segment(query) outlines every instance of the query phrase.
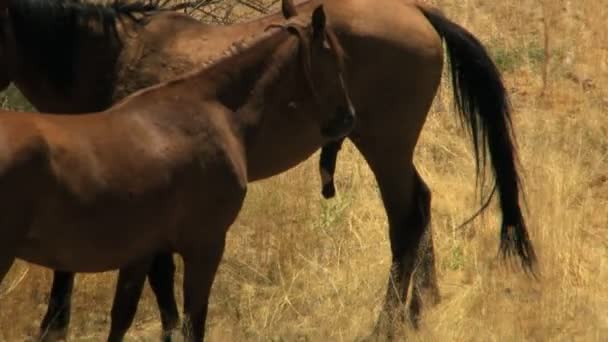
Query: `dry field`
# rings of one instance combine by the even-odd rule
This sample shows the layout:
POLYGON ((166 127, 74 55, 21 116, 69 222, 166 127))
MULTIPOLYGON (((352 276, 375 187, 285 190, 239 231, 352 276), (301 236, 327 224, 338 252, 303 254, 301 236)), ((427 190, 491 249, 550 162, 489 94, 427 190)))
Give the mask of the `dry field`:
MULTIPOLYGON (((521 0, 515 1, 469 0, 460 1, 434 0, 451 18, 473 32, 490 50, 504 74, 514 108, 514 121, 524 174, 527 209, 526 214, 540 259, 541 278, 535 282, 507 268, 497 260, 498 216, 495 207, 464 230, 454 229, 478 208, 471 146, 454 114, 447 77, 438 95, 417 149, 416 164, 433 191, 433 237, 435 241, 442 302, 425 312, 423 324, 417 332, 405 327, 401 333, 411 341, 608 341, 608 136, 608 0, 521 0)), ((272 179, 251 185, 246 205, 229 236, 228 248, 213 289, 208 322, 210 341, 352 341, 369 333, 383 300, 390 258, 387 237, 387 224, 375 182, 365 163, 349 143, 340 154, 337 175, 338 197, 328 202, 321 197, 316 155, 292 171, 272 179)), ((21 341, 35 334, 45 310, 51 279, 50 271, 18 261, 0 287, 0 341, 21 341)), ((109 328, 109 312, 117 273, 77 275, 70 333, 73 341, 102 341, 109 328)), ((156 341, 159 331, 159 319, 154 298, 147 287, 128 341, 156 341)), ((181 264, 177 281, 181 285, 181 264)))

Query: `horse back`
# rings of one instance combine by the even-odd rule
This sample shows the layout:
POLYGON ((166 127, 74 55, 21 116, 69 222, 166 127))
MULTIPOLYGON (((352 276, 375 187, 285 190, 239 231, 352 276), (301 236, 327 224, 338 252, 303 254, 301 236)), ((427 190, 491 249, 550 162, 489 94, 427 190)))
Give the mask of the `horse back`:
MULTIPOLYGON (((152 110, 145 105, 150 102, 145 94, 144 98, 106 112, 75 116, 67 115, 39 115, 35 126, 40 141, 44 142, 46 160, 49 174, 61 188, 76 200, 85 203, 93 201, 98 198, 112 198, 117 200, 144 199, 152 194, 166 192, 181 186, 190 179, 198 178, 206 180, 208 171, 213 168, 229 168, 227 172, 233 173, 239 181, 246 178, 242 145, 232 130, 226 116, 222 113, 199 113, 183 120, 178 120, 175 111, 179 108, 158 100, 152 110)), ((182 110, 204 111, 204 109, 189 109, 182 110)))

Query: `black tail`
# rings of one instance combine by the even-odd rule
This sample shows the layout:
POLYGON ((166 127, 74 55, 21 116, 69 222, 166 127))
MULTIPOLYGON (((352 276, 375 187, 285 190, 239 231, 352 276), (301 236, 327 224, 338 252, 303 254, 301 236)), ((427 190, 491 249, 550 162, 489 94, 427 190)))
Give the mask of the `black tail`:
POLYGON ((525 270, 533 271, 537 261, 521 210, 519 202, 520 182, 516 166, 516 154, 513 138, 508 97, 497 68, 482 45, 471 33, 448 19, 435 9, 419 6, 422 12, 446 43, 448 57, 450 65, 455 102, 461 119, 468 124, 475 150, 478 180, 483 180, 487 151, 489 153, 498 192, 503 219, 501 227, 501 239, 500 250, 504 256, 518 255, 525 270))

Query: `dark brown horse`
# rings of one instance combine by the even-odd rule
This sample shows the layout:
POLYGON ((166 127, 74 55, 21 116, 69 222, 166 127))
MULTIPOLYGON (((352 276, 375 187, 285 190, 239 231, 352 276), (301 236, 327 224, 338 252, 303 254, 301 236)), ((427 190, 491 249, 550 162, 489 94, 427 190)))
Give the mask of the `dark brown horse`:
POLYGON ((326 26, 323 7, 314 10, 310 24, 304 25, 295 20, 263 34, 208 66, 171 81, 140 91, 103 112, 77 115, 50 115, 22 112, 5 112, 0 115, 0 199, 4 212, 0 221, 0 282, 16 257, 55 269, 77 272, 97 272, 129 266, 133 272, 142 269, 145 275, 152 255, 159 250, 179 253, 184 260, 184 334, 188 341, 202 341, 210 289, 223 253, 227 230, 237 216, 245 197, 251 161, 268 155, 268 147, 283 144, 294 147, 293 163, 300 162, 332 138, 341 138, 352 130, 354 113, 342 79, 343 56, 338 40, 326 26), (272 133, 278 131, 299 132, 308 138, 290 142, 272 133))
MULTIPOLYGON (((349 138, 364 156, 376 177, 387 213, 393 261, 381 323, 394 316, 405 301, 419 246, 426 236, 426 252, 414 277, 410 311, 415 318, 422 304, 421 293, 428 293, 432 302, 438 298, 433 260, 432 241, 429 237, 430 191, 412 163, 415 145, 440 81, 443 64, 442 38, 448 50, 459 113, 471 129, 475 150, 482 159, 488 151, 496 182, 503 218, 501 239, 503 251, 515 251, 529 268, 533 265, 534 258, 519 205, 519 185, 512 142, 507 95, 499 74, 484 48, 473 35, 432 8, 406 0, 324 0, 330 25, 338 35, 349 56, 345 66, 348 77, 346 81, 360 116, 357 126, 349 138)), ((9 1, 9 10, 3 18, 3 54, 2 61, 7 82, 12 81, 38 109, 50 112, 82 112, 102 109, 131 92, 183 73, 202 61, 212 60, 233 43, 263 30, 270 24, 284 20, 280 13, 237 25, 225 26, 204 25, 184 15, 170 12, 155 13, 147 12, 144 20, 116 20, 137 12, 134 7, 119 5, 104 9, 104 30, 90 31, 87 25, 57 26, 56 16, 79 17, 88 14, 88 21, 98 17, 89 5, 74 6, 59 12, 54 5, 65 1, 9 1), (37 20, 29 21, 30 16, 20 15, 21 35, 11 41, 9 33, 18 31, 12 16, 16 12, 31 13, 39 9, 37 20), (57 29, 77 32, 54 44, 50 37, 57 29), (24 10, 29 2, 36 4, 29 10, 24 10), (35 44, 41 38, 47 44, 35 44)), ((148 275, 160 305, 163 327, 168 328, 178 320, 172 291, 173 263, 170 254, 158 254, 148 275)), ((69 303, 73 274, 56 272, 48 311, 43 326, 65 331, 69 317, 69 303)), ((291 149, 285 148, 276 156, 281 164, 269 168, 266 159, 249 168, 249 180, 261 179, 280 172, 292 163, 291 149)), ((126 276, 121 273, 112 322, 124 320, 120 315, 128 305, 120 302, 127 290, 120 290, 126 276)), ((299 11, 310 13, 319 1, 310 1, 297 6, 299 11)), ((297 134, 291 142, 304 137, 297 134)))

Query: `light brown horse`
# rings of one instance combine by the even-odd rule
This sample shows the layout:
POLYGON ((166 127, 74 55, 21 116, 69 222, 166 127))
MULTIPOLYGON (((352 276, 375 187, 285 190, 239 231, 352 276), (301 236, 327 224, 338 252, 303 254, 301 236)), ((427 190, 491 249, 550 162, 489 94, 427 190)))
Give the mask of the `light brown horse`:
MULTIPOLYGON (((414 260, 420 245, 428 246, 414 277, 409 317, 416 318, 422 303, 420 293, 427 292, 432 303, 438 299, 433 260, 432 243, 427 229, 430 218, 430 191, 412 163, 415 145, 440 81, 443 64, 442 38, 448 51, 459 113, 470 128, 477 153, 482 158, 488 150, 503 214, 501 250, 517 252, 526 267, 532 267, 534 258, 519 205, 519 185, 512 142, 507 95, 498 72, 484 48, 473 35, 432 8, 409 0, 324 0, 329 22, 343 43, 349 57, 345 66, 348 77, 346 82, 359 113, 359 123, 349 138, 364 156, 376 177, 387 213, 393 261, 385 305, 379 323, 385 323, 401 311, 415 266, 414 260)), ((71 11, 58 11, 55 5, 64 1, 35 1, 39 15, 20 16, 20 25, 26 29, 15 39, 9 39, 17 24, 12 15, 22 9, 22 13, 35 13, 35 9, 23 10, 31 0, 10 1, 8 16, 3 17, 2 68, 7 84, 12 80, 38 109, 53 112, 79 112, 103 109, 130 92, 183 73, 202 61, 212 60, 233 43, 263 30, 270 24, 284 20, 280 13, 237 25, 225 26, 204 25, 182 14, 166 12, 148 15, 141 21, 117 20, 135 12, 135 6, 117 6, 105 8, 104 25, 108 30, 90 32, 89 25, 57 26, 57 16, 80 17, 87 13, 89 22, 98 17, 88 4, 70 7, 71 11), (36 43, 45 36, 57 37, 57 29, 67 32, 62 40, 42 39, 43 44, 36 43)), ((171 254, 158 254, 148 274, 150 282, 159 302, 163 327, 170 327, 178 319, 172 292, 173 266, 171 254)), ((64 331, 67 327, 73 274, 56 271, 49 309, 42 326, 64 331)), ((298 144, 307 144, 299 134, 289 140, 294 146, 281 146, 273 161, 266 159, 250 161, 249 180, 261 179, 284 170, 293 163, 292 154, 300 155, 298 144)), ((126 306, 120 297, 124 277, 121 272, 113 314, 112 329, 126 306)), ((298 11, 310 13, 320 1, 309 1, 298 6, 298 11)), ((274 132, 279 138, 284 132, 274 132)))
POLYGON ((246 194, 250 161, 269 154, 269 147, 280 143, 291 145, 290 141, 276 140, 276 131, 300 132, 309 143, 290 162, 298 163, 329 140, 347 135, 354 125, 352 106, 342 80, 343 55, 338 41, 330 29, 326 29, 323 7, 315 7, 310 24, 305 25, 297 18, 232 51, 211 65, 176 79, 138 92, 103 112, 77 115, 50 115, 22 112, 5 112, 0 115, 0 203, 4 211, 0 223, 0 283, 16 257, 58 270, 77 272, 98 272, 128 266, 146 269, 152 255, 159 250, 179 253, 184 261, 184 334, 188 341, 203 341, 208 300, 213 280, 223 252, 227 230, 237 216, 246 194))

